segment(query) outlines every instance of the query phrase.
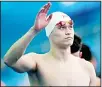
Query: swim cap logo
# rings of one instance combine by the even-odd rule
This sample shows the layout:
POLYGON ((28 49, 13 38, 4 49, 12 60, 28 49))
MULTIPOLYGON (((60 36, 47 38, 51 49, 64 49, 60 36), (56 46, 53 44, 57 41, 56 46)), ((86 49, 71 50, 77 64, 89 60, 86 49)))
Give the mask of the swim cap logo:
POLYGON ((66 15, 62 15, 64 19, 64 17, 68 17, 66 15))

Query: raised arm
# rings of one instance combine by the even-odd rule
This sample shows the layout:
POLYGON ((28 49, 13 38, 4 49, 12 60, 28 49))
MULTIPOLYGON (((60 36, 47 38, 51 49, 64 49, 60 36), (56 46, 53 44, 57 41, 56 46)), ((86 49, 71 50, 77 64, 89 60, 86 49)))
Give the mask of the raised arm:
POLYGON ((23 72, 31 70, 29 69, 34 69, 36 66, 36 62, 33 60, 34 56, 35 53, 31 53, 24 55, 23 55, 27 47, 32 40, 37 34, 39 32, 45 27, 46 27, 50 20, 52 16, 51 15, 47 17, 46 17, 48 10, 50 7, 50 3, 47 4, 41 8, 41 9, 36 17, 35 23, 33 27, 31 27, 29 31, 17 41, 15 42, 7 52, 4 57, 4 60, 5 64, 12 68, 18 72, 23 72))

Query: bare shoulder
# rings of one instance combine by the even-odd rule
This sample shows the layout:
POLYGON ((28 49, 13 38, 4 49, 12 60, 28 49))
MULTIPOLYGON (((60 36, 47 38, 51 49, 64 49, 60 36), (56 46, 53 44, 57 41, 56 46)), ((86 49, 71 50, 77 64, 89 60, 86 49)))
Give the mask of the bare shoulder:
POLYGON ((92 64, 92 63, 88 62, 90 61, 87 61, 84 59, 77 57, 74 56, 74 60, 78 61, 78 62, 82 67, 83 68, 87 70, 89 72, 91 72, 95 70, 93 65, 92 64))
POLYGON ((40 57, 40 54, 34 53, 35 52, 32 52, 28 53, 22 56, 23 57, 31 58, 35 59, 40 57))
POLYGON ((36 61, 36 62, 42 59, 44 55, 45 54, 39 54, 32 52, 29 53, 24 55, 27 59, 30 59, 36 61))
POLYGON ((94 66, 93 66, 91 62, 90 64, 90 62, 83 59, 80 59, 81 64, 83 64, 83 65, 86 69, 87 70, 90 77, 90 86, 96 86, 96 74, 94 66))
POLYGON ((91 62, 84 60, 86 59, 80 59, 80 63, 82 64, 89 70, 93 68, 94 68, 92 64, 93 63, 89 63, 91 62))
POLYGON ((85 69, 87 70, 90 75, 94 74, 95 76, 95 69, 93 65, 92 66, 92 62, 91 64, 90 62, 85 60, 86 59, 79 59, 80 63, 84 68, 85 69))

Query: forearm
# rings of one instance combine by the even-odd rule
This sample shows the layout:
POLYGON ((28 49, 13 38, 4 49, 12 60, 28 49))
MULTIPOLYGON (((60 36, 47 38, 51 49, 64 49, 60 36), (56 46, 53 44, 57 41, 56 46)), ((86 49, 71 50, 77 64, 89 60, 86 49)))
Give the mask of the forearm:
POLYGON ((11 65, 17 62, 18 60, 23 54, 27 47, 35 36, 36 36, 37 33, 34 29, 34 27, 30 27, 32 28, 23 36, 11 46, 11 47, 5 55, 4 58, 4 62, 9 65, 11 65))

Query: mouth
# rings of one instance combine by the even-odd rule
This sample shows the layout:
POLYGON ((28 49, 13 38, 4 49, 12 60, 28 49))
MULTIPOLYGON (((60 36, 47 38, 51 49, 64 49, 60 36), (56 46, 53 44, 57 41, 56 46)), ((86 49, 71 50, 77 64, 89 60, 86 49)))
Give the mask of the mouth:
POLYGON ((74 39, 71 37, 67 37, 64 39, 74 39))

